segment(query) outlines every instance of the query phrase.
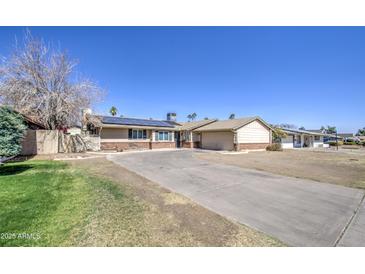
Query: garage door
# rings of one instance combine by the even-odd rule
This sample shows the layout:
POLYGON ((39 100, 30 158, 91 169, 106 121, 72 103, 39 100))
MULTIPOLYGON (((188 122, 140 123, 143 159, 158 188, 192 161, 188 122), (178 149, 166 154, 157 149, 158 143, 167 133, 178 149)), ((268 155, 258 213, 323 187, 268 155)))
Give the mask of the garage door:
POLYGON ((233 141, 234 141, 234 137, 232 132, 203 132, 202 135, 201 146, 203 149, 220 150, 233 150, 234 146, 233 141))

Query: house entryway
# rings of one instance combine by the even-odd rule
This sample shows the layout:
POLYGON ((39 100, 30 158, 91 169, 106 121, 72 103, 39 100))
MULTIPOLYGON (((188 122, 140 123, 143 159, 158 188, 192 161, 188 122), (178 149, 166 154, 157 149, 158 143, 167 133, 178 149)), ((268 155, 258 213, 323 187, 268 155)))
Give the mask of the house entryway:
POLYGON ((304 138, 304 142, 303 146, 306 147, 313 147, 313 136, 305 135, 304 138))
POLYGON ((175 135, 176 148, 180 148, 181 146, 181 140, 180 133, 179 132, 175 132, 174 136, 175 135))

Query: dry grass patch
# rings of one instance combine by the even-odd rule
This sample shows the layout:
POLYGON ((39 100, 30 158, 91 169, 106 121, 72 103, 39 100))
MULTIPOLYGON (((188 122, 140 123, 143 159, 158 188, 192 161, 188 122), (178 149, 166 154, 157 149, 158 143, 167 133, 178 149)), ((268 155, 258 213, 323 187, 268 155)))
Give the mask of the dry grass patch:
POLYGON ((351 187, 365 189, 365 154, 357 153, 343 153, 315 151, 295 150, 288 150, 281 152, 253 152, 246 154, 229 155, 216 153, 202 154, 198 154, 195 156, 205 160, 221 163, 257 170, 270 172, 276 174, 299 178, 309 179, 317 181, 341 185, 351 187))

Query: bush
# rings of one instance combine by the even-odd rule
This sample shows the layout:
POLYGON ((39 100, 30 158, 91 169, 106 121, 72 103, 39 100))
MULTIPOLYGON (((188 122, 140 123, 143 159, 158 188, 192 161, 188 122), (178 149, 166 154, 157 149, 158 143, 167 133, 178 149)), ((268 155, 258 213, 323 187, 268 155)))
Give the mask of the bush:
POLYGON ((358 144, 354 141, 344 141, 343 144, 346 145, 356 145, 358 144))
MULTIPOLYGON (((326 143, 329 144, 331 146, 336 146, 337 145, 336 141, 330 141, 326 143)), ((343 144, 343 142, 342 141, 338 141, 338 146, 342 146, 343 144)))
POLYGON ((5 106, 1 106, 0 109, 0 157, 6 157, 15 156, 20 153, 21 149, 21 141, 24 135, 26 128, 22 117, 20 114, 16 113, 10 108, 5 106))
POLYGON ((273 144, 272 144, 266 147, 266 150, 269 151, 281 151, 283 150, 281 144, 279 143, 275 143, 273 144))

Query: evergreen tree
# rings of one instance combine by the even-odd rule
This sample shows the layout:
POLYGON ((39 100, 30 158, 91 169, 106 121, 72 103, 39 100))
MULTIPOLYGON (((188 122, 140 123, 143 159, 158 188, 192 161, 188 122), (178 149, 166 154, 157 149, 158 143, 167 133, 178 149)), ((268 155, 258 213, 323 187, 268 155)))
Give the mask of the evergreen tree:
POLYGON ((15 112, 9 107, 4 106, 0 106, 0 157, 6 157, 15 156, 20 153, 21 149, 21 141, 25 133, 26 127, 23 119, 21 115, 15 112))

